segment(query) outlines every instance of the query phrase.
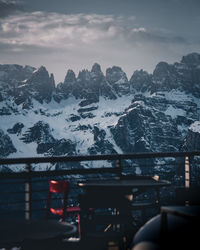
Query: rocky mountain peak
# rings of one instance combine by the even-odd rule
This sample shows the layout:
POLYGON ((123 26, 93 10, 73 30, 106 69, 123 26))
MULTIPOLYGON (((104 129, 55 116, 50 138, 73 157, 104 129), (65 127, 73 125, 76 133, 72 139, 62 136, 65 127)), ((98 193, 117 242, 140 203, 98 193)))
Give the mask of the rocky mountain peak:
POLYGON ((73 83, 76 81, 76 77, 74 71, 70 69, 67 71, 67 73, 65 77, 64 84, 70 83, 68 84, 73 83))
POLYGON ((28 70, 31 74, 35 69, 35 68, 31 66, 27 65, 26 64, 24 68, 28 73, 28 70))
POLYGON ((51 73, 50 76, 50 87, 52 88, 52 92, 55 88, 55 82, 53 73, 51 73))
POLYGON ((111 84, 118 82, 120 79, 124 79, 125 81, 129 81, 128 80, 125 73, 121 68, 117 66, 113 66, 112 68, 108 68, 106 71, 106 77, 107 81, 111 84))
POLYGON ((155 78, 160 77, 158 78, 165 77, 171 73, 173 66, 168 64, 167 62, 159 62, 156 66, 155 70, 153 72, 153 77, 155 78))
POLYGON ((28 66, 23 67, 23 66, 16 64, 3 64, 5 65, 0 65, 0 79, 1 81, 5 81, 9 84, 15 83, 18 82, 23 81, 29 78, 32 74, 35 69, 34 67, 28 66))
POLYGON ((138 91, 142 91, 143 92, 149 89, 152 83, 151 80, 152 82, 152 76, 147 72, 143 70, 136 70, 133 74, 131 78, 130 79, 130 84, 132 88, 133 89, 138 91))
POLYGON ((37 100, 41 102, 45 99, 45 100, 50 101, 51 97, 51 95, 55 87, 55 84, 53 75, 52 73, 49 77, 49 74, 45 67, 43 66, 42 65, 39 69, 34 71, 32 75, 27 81, 27 85, 29 85, 32 89, 32 90, 37 92, 34 96, 37 100))
POLYGON ((93 64, 91 72, 96 73, 94 74, 102 73, 101 68, 101 67, 98 63, 94 63, 94 66, 93 64))
POLYGON ((41 66, 37 69, 35 73, 37 72, 41 72, 39 73, 44 72, 46 74, 48 74, 48 72, 46 68, 44 67, 46 66, 41 65, 43 66, 41 66))
POLYGON ((178 80, 179 76, 177 70, 175 66, 167 63, 165 62, 162 62, 158 63, 154 71, 153 70, 152 81, 153 83, 151 89, 152 92, 163 91, 169 91, 171 90, 179 87, 178 80))
POLYGON ((100 84, 102 81, 104 77, 103 72, 102 73, 101 68, 99 64, 95 63, 92 67, 92 69, 90 73, 91 76, 94 82, 94 84, 97 83, 95 84, 100 84))
POLYGON ((108 82, 113 88, 116 92, 117 95, 122 96, 120 95, 125 95, 129 93, 130 93, 130 87, 126 74, 121 68, 117 66, 113 66, 112 68, 108 68, 106 71, 106 79, 108 82))
POLYGON ((73 70, 69 69, 67 72, 66 77, 65 75, 64 83, 62 83, 62 82, 58 84, 56 89, 57 93, 58 94, 54 96, 54 99, 58 102, 60 102, 64 97, 64 99, 68 98, 68 97, 73 91, 75 87, 76 81, 77 81, 76 78, 75 74, 73 70))
POLYGON ((38 85, 42 85, 43 83, 48 81, 49 80, 49 76, 48 72, 44 66, 41 66, 41 67, 34 71, 31 77, 28 81, 27 84, 38 85))
POLYGON ((87 69, 83 69, 85 70, 80 71, 78 75, 78 80, 86 81, 90 81, 91 80, 91 76, 89 71, 87 69))
POLYGON ((181 63, 185 64, 192 67, 199 65, 200 65, 200 54, 196 53, 191 53, 187 55, 182 57, 181 63))

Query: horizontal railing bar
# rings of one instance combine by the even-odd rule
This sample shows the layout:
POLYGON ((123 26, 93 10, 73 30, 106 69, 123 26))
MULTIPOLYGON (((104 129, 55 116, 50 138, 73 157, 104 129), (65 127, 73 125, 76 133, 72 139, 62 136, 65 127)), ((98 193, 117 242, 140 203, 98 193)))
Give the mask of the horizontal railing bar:
POLYGON ((40 192, 38 193, 42 192, 40 193, 44 192, 48 192, 48 189, 37 189, 33 190, 32 188, 31 192, 33 193, 37 193, 40 192))
MULTIPOLYGON (((17 181, 12 181, 14 182, 7 180, 9 181, 4 181, 0 182, 0 185, 7 185, 7 184, 11 185, 16 184, 20 184, 18 185, 24 184, 25 181, 20 179, 17 181)), ((1 173, 1 172, 0 171, 0 173, 1 173)))
POLYGON ((4 202, 0 202, 0 206, 5 205, 16 204, 25 203, 25 201, 23 200, 17 200, 19 201, 14 201, 4 202))
POLYGON ((34 209, 32 207, 32 212, 40 212, 38 211, 42 212, 40 211, 46 211, 46 208, 42 208, 34 209))
MULTIPOLYGON (((37 202, 42 202, 42 201, 46 203, 46 199, 32 199, 31 201, 32 203, 37 202)), ((56 199, 50 199, 53 200, 61 200, 58 198, 56 199)))
POLYGON ((23 194, 26 192, 24 191, 4 191, 2 192, 1 190, 0 195, 4 195, 15 194, 23 194))
MULTIPOLYGON (((172 162, 174 163, 159 164, 155 164, 152 166, 152 164, 140 164, 136 167, 146 168, 145 167, 155 167, 153 168, 158 167, 165 167, 169 166, 167 167, 181 166, 185 163, 184 162, 180 163, 172 162)), ((122 166, 123 170, 125 169, 132 168, 135 166, 128 165, 124 165, 122 166)))
MULTIPOLYGON (((28 202, 24 200, 17 200, 19 201, 14 201, 0 202, 0 206, 4 205, 17 204, 24 203, 24 204, 28 202)), ((32 199, 32 202, 39 202, 43 201, 46 202, 46 199, 32 199)), ((54 197, 56 198, 51 198, 51 200, 60 200, 60 198, 58 197, 54 197)))
POLYGON ((79 162, 84 161, 105 160, 114 160, 121 159, 119 160, 127 159, 131 159, 152 158, 160 158, 171 157, 200 156, 200 151, 193 151, 191 152, 160 152, 154 153, 150 152, 146 153, 123 154, 104 155, 100 155, 70 156, 58 156, 48 157, 44 157, 16 158, 6 158, 0 159, 0 165, 5 164, 18 164, 45 163, 52 162, 50 163, 65 162, 79 162))
POLYGON ((20 213, 24 214, 25 210, 11 210, 7 211, 1 211, 0 217, 0 219, 3 214, 7 214, 20 213))
MULTIPOLYGON (((44 178, 37 179, 33 179, 32 177, 32 183, 40 183, 47 182, 47 184, 49 180, 52 180, 52 177, 51 179, 47 178, 52 176, 46 176, 48 177, 44 176, 42 177, 44 178)), ((71 181, 72 181, 76 180, 76 183, 78 179, 79 182, 79 180, 83 180, 83 177, 81 178, 82 177, 78 178, 79 177, 72 178, 71 176, 67 178, 71 181)), ((58 180, 62 180, 66 178, 65 176, 66 175, 62 176, 62 178, 56 178, 59 177, 60 176, 55 176, 53 177, 57 177, 53 179, 58 180)), ((116 171, 115 169, 114 171, 116 171)))
MULTIPOLYGON (((0 192, 0 195, 5 195, 14 194, 14 195, 18 194, 22 194, 29 193, 29 192, 24 190, 25 191, 6 191, 0 192)), ((42 192, 46 192, 49 190, 45 189, 38 190, 40 189, 36 190, 33 190, 30 192, 34 193, 42 192)))
POLYGON ((94 174, 113 173, 117 174, 119 170, 116 168, 92 168, 90 169, 80 169, 62 170, 43 171, 33 171, 29 173, 25 172, 0 172, 0 179, 11 178, 13 179, 18 178, 26 178, 31 176, 32 177, 48 177, 64 175, 77 175, 94 174))

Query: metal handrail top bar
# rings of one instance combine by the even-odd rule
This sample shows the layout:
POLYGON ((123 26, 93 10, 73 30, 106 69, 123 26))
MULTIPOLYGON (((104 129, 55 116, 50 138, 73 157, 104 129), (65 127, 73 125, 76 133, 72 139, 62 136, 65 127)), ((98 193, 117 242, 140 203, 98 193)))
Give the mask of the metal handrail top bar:
POLYGON ((78 169, 71 169, 61 170, 57 170, 45 171, 47 170, 41 171, 31 171, 31 173, 23 171, 17 172, 0 172, 0 179, 6 179, 4 178, 15 179, 23 179, 29 177, 27 176, 35 177, 39 177, 43 176, 48 177, 53 177, 67 175, 78 175, 93 174, 114 173, 116 174, 121 170, 116 168, 112 168, 102 167, 104 168, 100 168, 78 169))
POLYGON ((0 161, 0 165, 5 164, 22 164, 41 163, 45 163, 49 162, 53 163, 58 162, 72 162, 70 161, 77 162, 83 161, 106 160, 115 160, 132 159, 153 158, 177 157, 182 157, 189 156, 187 157, 196 156, 200 156, 200 151, 194 151, 190 152, 158 152, 154 153, 150 152, 129 154, 122 154, 102 155, 94 155, 66 156, 62 156, 42 157, 37 157, 17 158, 1 158, 0 161))

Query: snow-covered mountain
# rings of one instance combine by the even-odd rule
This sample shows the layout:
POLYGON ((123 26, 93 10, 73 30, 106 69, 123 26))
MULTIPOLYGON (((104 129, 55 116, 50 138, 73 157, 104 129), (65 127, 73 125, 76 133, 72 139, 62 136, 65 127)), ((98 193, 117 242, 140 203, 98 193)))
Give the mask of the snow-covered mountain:
POLYGON ((194 147, 187 143, 191 129, 192 124, 199 120, 200 96, 200 54, 193 53, 183 57, 181 61, 171 65, 165 62, 158 63, 152 75, 142 70, 134 72, 129 81, 122 68, 115 66, 107 69, 104 75, 99 64, 95 63, 90 71, 86 70, 80 71, 77 77, 71 69, 67 71, 64 81, 56 86, 54 80, 53 74, 49 75, 44 65, 38 69, 28 66, 23 67, 19 65, 0 65, 0 157, 19 157, 59 155, 106 154, 142 152, 177 151, 184 149, 192 150, 199 149, 200 144, 194 147))

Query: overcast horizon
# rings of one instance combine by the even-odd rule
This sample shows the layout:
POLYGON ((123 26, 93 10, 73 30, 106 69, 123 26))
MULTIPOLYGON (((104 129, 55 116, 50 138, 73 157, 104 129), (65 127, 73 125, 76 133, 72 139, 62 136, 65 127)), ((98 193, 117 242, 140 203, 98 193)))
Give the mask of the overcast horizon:
POLYGON ((165 61, 169 63, 173 63, 181 60, 182 56, 194 52, 200 53, 200 36, 199 32, 200 16, 200 0, 104 0, 100 1, 92 0, 57 0, 56 2, 48 0, 23 1, 13 0, 0 0, 0 64, 14 64, 28 65, 36 67, 45 66, 49 72, 54 74, 56 83, 63 81, 68 69, 72 69, 77 75, 80 70, 85 69, 90 69, 94 63, 99 63, 104 73, 107 68, 115 65, 121 67, 126 73, 129 79, 135 70, 143 69, 151 73, 159 61, 165 61))

